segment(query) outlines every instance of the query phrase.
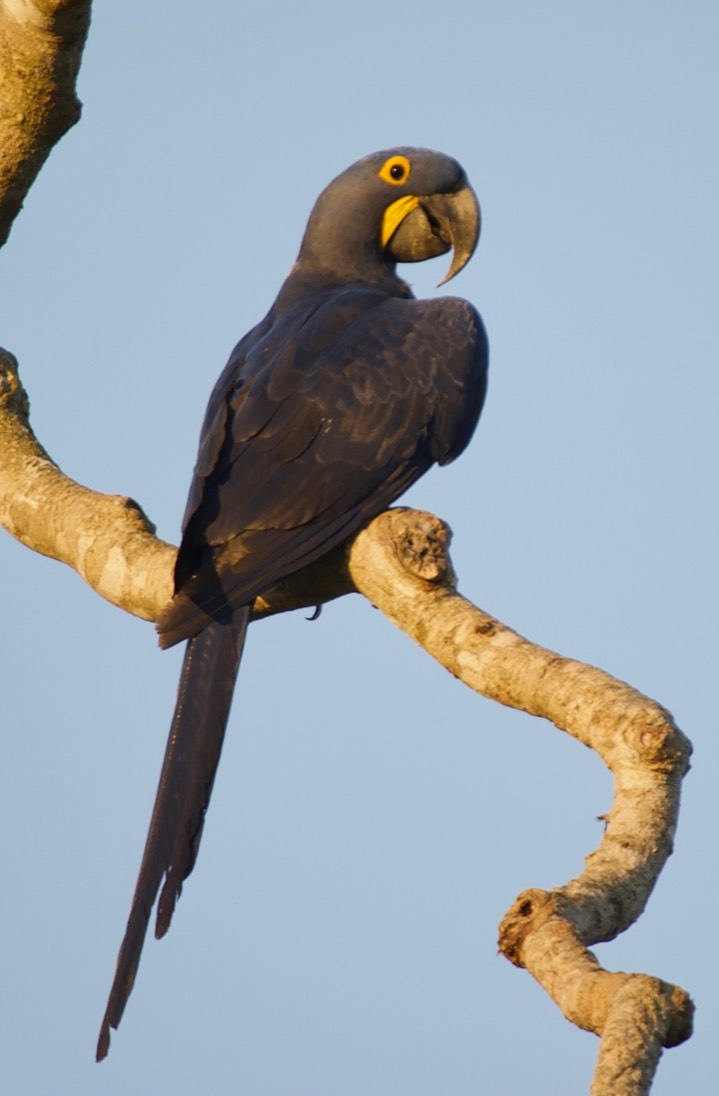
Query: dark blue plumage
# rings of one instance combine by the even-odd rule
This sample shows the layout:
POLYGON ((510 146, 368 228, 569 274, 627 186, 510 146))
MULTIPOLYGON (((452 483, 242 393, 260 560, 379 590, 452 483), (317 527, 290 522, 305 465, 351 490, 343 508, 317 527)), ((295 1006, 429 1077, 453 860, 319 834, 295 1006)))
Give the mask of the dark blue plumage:
POLYGON ((488 353, 484 328, 476 309, 459 298, 416 300, 394 269, 397 261, 416 261, 454 249, 453 275, 471 257, 479 232, 479 208, 461 167, 451 158, 422 149, 397 149, 375 154, 352 166, 322 193, 310 218, 298 260, 266 317, 238 343, 212 394, 205 417, 176 566, 176 594, 157 624, 163 647, 189 638, 171 731, 137 887, 98 1044, 98 1060, 108 1052, 110 1027, 117 1027, 133 983, 152 905, 165 878, 158 908, 156 936, 166 932, 184 880, 193 867, 221 746, 253 599, 276 583, 325 554, 391 504, 434 463, 446 464, 462 452, 473 433, 485 396, 488 353))

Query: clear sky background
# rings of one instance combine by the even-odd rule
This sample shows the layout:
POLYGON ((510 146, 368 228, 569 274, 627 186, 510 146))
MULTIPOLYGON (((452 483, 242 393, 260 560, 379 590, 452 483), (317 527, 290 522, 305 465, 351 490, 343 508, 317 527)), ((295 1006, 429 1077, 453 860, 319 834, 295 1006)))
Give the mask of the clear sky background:
MULTIPOLYGON (((39 437, 67 473, 98 490, 135 496, 167 539, 176 541, 206 398, 233 344, 266 312, 294 258, 313 199, 332 177, 362 154, 397 144, 419 144, 452 153, 464 164, 481 200, 485 225, 476 258, 449 289, 478 304, 492 347, 490 398, 472 447, 456 465, 431 473, 405 498, 450 522, 462 592, 532 640, 604 668, 667 705, 696 745, 674 853, 639 924, 597 954, 608 968, 651 972, 688 988, 699 1006, 694 1040, 663 1056, 654 1093, 716 1093, 717 721, 717 134, 719 9, 714 2, 488 2, 188 4, 97 4, 79 83, 84 118, 51 155, 0 258, 0 341, 19 357, 39 437)), ((3 890, 0 1085, 11 1096, 143 1096, 154 1093, 272 1096, 521 1096, 569 1096, 588 1089, 599 1042, 569 1025, 531 978, 496 955, 497 923, 520 890, 565 883, 599 841, 612 783, 598 758, 542 721, 501 709, 458 684, 358 596, 329 605, 315 624, 299 613, 252 627, 198 864, 164 942, 148 941, 135 990, 106 1063, 94 1065, 94 1046, 135 881, 174 699, 180 652, 159 653, 152 628, 101 601, 72 571, 0 538, 3 890)), ((434 293, 446 260, 407 270, 418 295, 434 293)))

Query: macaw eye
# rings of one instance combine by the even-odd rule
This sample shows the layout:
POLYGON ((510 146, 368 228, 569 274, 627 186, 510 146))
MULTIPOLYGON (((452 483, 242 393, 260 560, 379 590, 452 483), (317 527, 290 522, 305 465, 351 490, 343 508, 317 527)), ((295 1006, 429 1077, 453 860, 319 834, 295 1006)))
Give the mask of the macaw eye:
POLYGON ((388 158, 378 173, 379 177, 388 183, 395 185, 399 185, 407 181, 410 174, 411 166, 409 161, 405 156, 398 155, 388 158))

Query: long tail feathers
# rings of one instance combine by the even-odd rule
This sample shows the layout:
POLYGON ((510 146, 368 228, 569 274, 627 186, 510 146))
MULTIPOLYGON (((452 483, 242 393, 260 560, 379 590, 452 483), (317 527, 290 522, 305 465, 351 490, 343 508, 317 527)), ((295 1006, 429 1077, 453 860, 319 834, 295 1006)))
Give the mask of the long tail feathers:
POLYGON ((123 942, 118 957, 116 970, 98 1040, 96 1061, 104 1059, 109 1049, 111 1028, 117 1029, 133 986, 152 908, 164 876, 164 882, 158 906, 155 934, 160 939, 167 931, 184 880, 193 870, 222 745, 250 612, 248 607, 236 611, 231 624, 213 623, 187 643, 176 703, 145 848, 123 942))

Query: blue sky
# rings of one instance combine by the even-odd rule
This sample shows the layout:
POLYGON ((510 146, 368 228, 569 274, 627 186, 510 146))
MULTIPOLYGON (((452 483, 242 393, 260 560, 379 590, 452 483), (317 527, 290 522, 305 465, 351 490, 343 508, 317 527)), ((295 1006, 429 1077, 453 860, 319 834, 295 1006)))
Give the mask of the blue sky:
MULTIPOLYGON (((674 853, 639 924, 597 954, 609 969, 644 970, 685 986, 699 1006, 695 1039, 663 1057, 653 1092, 708 1094, 716 1087, 712 1037, 719 1015, 711 947, 716 899, 716 664, 717 180, 718 10, 712 3, 412 3, 215 5, 210 9, 134 3, 96 6, 80 80, 83 120, 51 155, 0 258, 0 340, 19 357, 39 437, 68 474, 99 490, 136 496, 166 538, 176 541, 205 401, 232 345, 268 308, 295 255, 313 199, 335 174, 364 153, 401 143, 440 148, 463 161, 483 205, 483 235, 475 259, 448 290, 470 298, 484 315, 492 346, 490 397, 473 445, 456 465, 431 473, 405 498, 450 522, 462 592, 534 641, 603 667, 667 705, 696 746, 674 853)), ((94 1065, 94 1044, 135 880, 174 697, 180 653, 157 651, 152 628, 103 603, 68 569, 29 553, 6 536, 0 541, 3 665, 1 812, 5 838, 3 937, 3 1084, 15 1096, 209 1091, 257 1096, 570 1094, 588 1090, 598 1041, 572 1028, 529 977, 496 955, 497 923, 524 887, 557 885, 575 875, 602 835, 596 818, 611 805, 611 782, 599 759, 543 722, 498 708, 458 684, 357 596, 328 606, 315 625, 296 614, 252 628, 200 857, 166 940, 148 943, 133 996, 107 1062, 94 1065)), ((431 294, 444 269, 444 259, 407 272, 419 295, 431 294)))

